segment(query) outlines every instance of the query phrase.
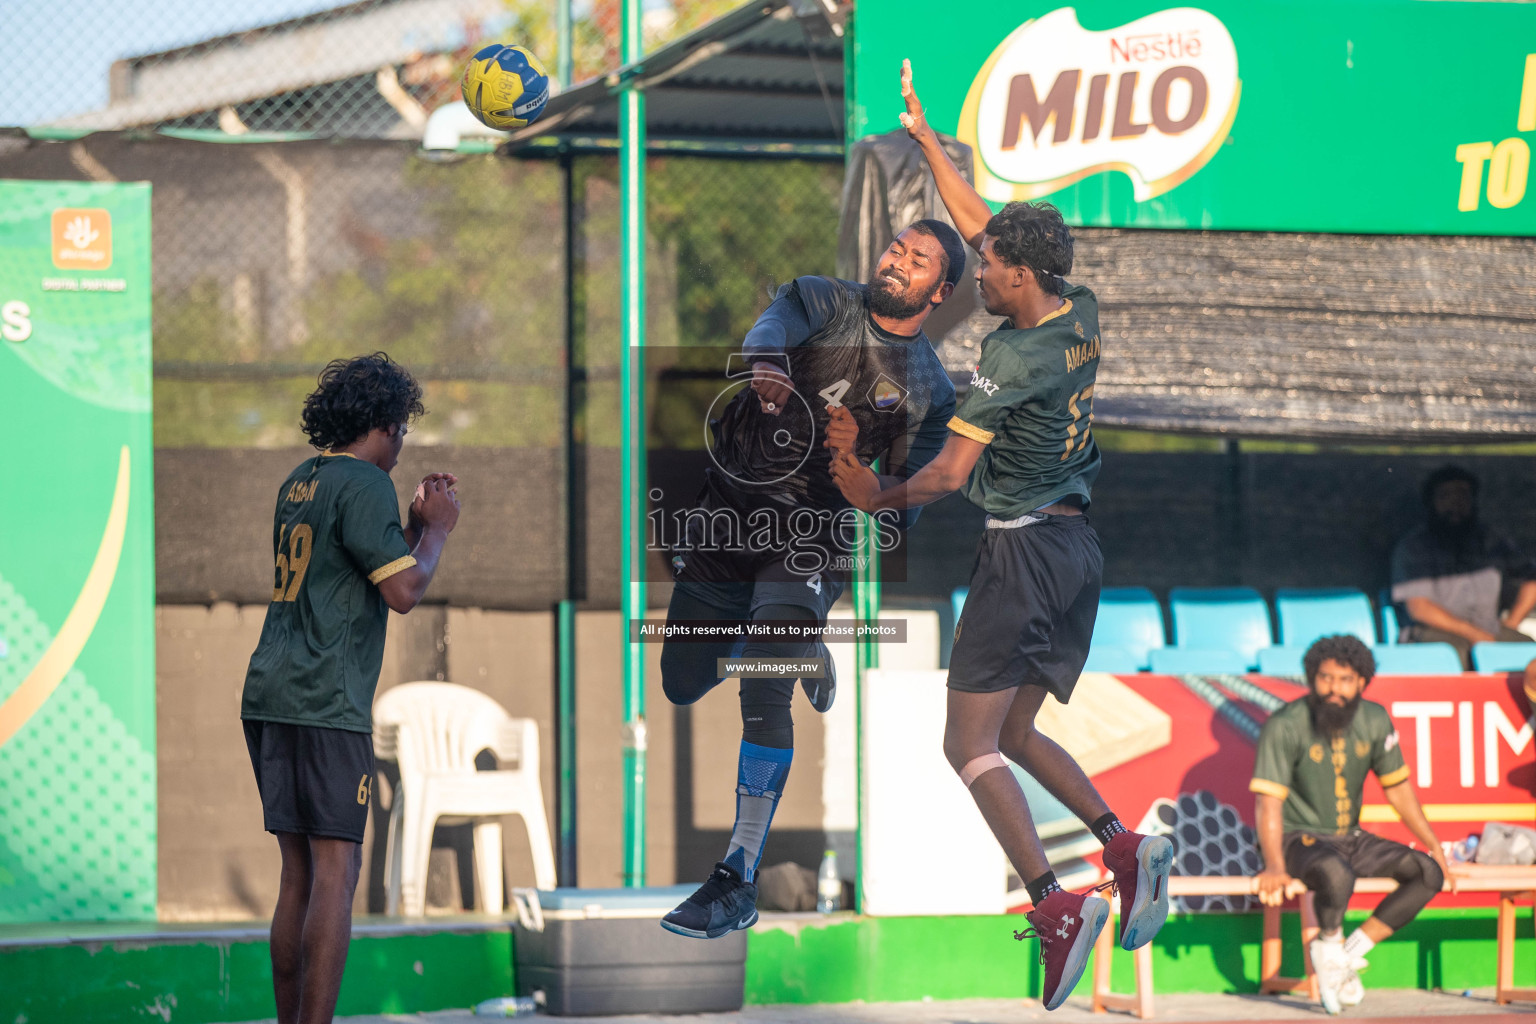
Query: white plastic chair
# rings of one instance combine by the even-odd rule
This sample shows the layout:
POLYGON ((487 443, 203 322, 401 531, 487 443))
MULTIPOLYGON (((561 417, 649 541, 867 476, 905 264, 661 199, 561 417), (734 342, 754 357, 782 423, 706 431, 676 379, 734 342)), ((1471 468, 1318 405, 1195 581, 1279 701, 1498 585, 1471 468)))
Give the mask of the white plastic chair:
POLYGON ((535 720, 512 718, 493 698, 470 688, 446 682, 414 682, 396 686, 379 697, 374 709, 376 757, 399 764, 400 788, 393 796, 386 850, 387 914, 424 915, 426 878, 433 831, 439 821, 450 824, 473 823, 477 909, 497 914, 504 909, 500 815, 521 814, 531 843, 536 885, 542 889, 555 888, 556 874, 550 832, 539 780, 539 736, 535 720), (477 771, 474 758, 487 748, 496 755, 500 768, 493 771, 477 771))

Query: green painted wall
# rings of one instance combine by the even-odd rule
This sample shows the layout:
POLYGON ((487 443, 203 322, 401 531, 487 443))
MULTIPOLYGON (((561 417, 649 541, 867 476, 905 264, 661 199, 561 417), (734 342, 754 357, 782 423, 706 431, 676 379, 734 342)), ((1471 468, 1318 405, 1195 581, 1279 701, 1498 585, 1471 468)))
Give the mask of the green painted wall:
MULTIPOLYGON (((1013 931, 1028 925, 1022 917, 868 918, 841 915, 828 921, 766 919, 750 933, 745 996, 750 1004, 876 1002, 978 998, 1039 998, 1040 976, 1034 940, 1013 941, 1013 931)), ((267 943, 258 941, 158 943, 148 934, 143 941, 0 949, 0 1021, 65 1021, 92 1024, 159 1018, 185 1024, 268 1019, 274 1016, 267 943)), ((404 1013, 470 1006, 480 1000, 513 993, 513 937, 509 931, 355 937, 340 995, 338 1014, 404 1013)), ((1371 988, 1475 988, 1494 984, 1495 918, 1492 908, 1428 910, 1402 933, 1374 950, 1364 983, 1371 988)), ((1171 918, 1153 947, 1156 992, 1252 992, 1257 991, 1261 916, 1253 915, 1186 915, 1171 918)), ((1516 978, 1536 976, 1536 944, 1528 911, 1517 926, 1516 978)), ((1300 949, 1296 914, 1287 915, 1287 973, 1300 973, 1300 949)), ((1117 991, 1132 990, 1132 955, 1116 953, 1112 978, 1117 991)), ((1349 928, 1365 918, 1352 913, 1349 928)), ((1088 995, 1087 977, 1077 994, 1088 995)))
MULTIPOLYGON (((826 924, 791 922, 780 925, 766 919, 751 932, 747 968, 747 1002, 763 1004, 974 998, 1039 998, 1040 974, 1034 941, 1013 942, 1013 930, 1028 926, 1023 917, 905 918, 858 918, 846 916, 826 924)), ((1428 909, 1408 927, 1372 952, 1371 969, 1362 976, 1367 987, 1464 989, 1495 984, 1495 912, 1492 908, 1428 909)), ((1200 915, 1172 916, 1154 943, 1154 977, 1156 992, 1257 992, 1262 915, 1200 915)), ((1531 914, 1525 911, 1517 924, 1516 975, 1528 979, 1536 974, 1536 947, 1531 914)), ((1286 974, 1300 974, 1301 960, 1298 916, 1290 913, 1284 917, 1286 974)), ((1116 953, 1111 980, 1117 991, 1131 991, 1134 984, 1133 957, 1127 953, 1116 953)), ((1091 967, 1077 991, 1084 996, 1090 991, 1091 967)), ((1366 919, 1363 912, 1349 915, 1348 929, 1366 919)))
MULTIPOLYGON (((116 1024, 123 1021, 162 1019, 182 1024, 268 1019, 275 1017, 268 944, 260 942, 154 944, 135 941, 103 944, 21 948, 0 951, 0 1021, 67 1021, 71 1024, 116 1024)), ((445 933, 353 939, 337 1008, 338 1015, 420 1011, 469 1006, 482 999, 515 994, 512 979, 512 936, 508 931, 465 934, 445 933)))

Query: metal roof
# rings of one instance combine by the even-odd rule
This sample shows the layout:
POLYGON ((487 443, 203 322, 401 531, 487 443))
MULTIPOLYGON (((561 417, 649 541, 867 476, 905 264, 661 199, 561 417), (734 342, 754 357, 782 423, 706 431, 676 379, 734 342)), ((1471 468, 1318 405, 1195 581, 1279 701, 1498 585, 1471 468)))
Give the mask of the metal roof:
POLYGON ((690 34, 646 55, 644 59, 572 88, 552 98, 539 122, 509 136, 504 150, 513 154, 564 143, 609 144, 618 132, 618 93, 629 82, 645 91, 648 142, 706 143, 729 140, 747 147, 778 143, 840 151, 844 135, 843 16, 850 5, 814 0, 753 0, 690 34))
MULTIPOLYGON (((353 3, 164 51, 122 59, 113 66, 109 106, 51 122, 58 127, 109 130, 164 122, 211 110, 358 77, 368 93, 380 68, 397 66, 428 53, 449 51, 462 43, 466 24, 489 22, 503 9, 499 0, 359 0, 353 3)), ((275 125, 281 131, 301 126, 275 125)))

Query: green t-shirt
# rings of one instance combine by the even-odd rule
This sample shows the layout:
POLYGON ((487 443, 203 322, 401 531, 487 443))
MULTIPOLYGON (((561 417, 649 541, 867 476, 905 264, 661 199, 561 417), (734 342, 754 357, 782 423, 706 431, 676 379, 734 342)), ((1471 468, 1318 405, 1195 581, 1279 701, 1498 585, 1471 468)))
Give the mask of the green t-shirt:
POLYGON ((1062 308, 1028 329, 999 328, 984 338, 979 365, 972 377, 970 391, 949 423, 950 430, 987 445, 975 466, 963 491, 966 498, 995 517, 1012 519, 1069 496, 1077 496, 1085 508, 1102 459, 1091 435, 1093 393, 1101 347, 1096 298, 1087 287, 1073 286, 1064 291, 1062 308))
POLYGON ((1275 711, 1264 725, 1258 742, 1251 791, 1283 799, 1282 830, 1346 834, 1358 826, 1364 783, 1368 771, 1374 771, 1384 789, 1406 781, 1409 776, 1395 728, 1385 707, 1363 699, 1345 735, 1332 740, 1314 730, 1306 698, 1300 698, 1275 711))
POLYGON ((290 474, 279 491, 274 521, 275 587, 260 639, 248 668, 241 709, 241 718, 372 732, 371 708, 383 657, 388 608, 377 586, 383 580, 415 564, 402 530, 398 499, 390 476, 375 465, 349 456, 324 454, 305 461, 290 474))

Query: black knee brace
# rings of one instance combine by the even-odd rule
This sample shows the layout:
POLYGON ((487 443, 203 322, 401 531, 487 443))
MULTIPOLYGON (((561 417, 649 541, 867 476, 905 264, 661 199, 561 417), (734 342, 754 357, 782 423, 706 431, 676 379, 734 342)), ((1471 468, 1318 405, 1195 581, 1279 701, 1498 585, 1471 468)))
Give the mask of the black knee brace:
MULTIPOLYGON (((793 729, 791 705, 796 677, 756 677, 742 680, 740 696, 744 739, 760 745, 784 749, 793 747, 793 729)), ((743 647, 743 658, 807 658, 814 647, 813 641, 759 640, 753 639, 743 647)), ((753 622, 774 621, 793 621, 813 624, 817 619, 809 609, 792 605, 766 605, 757 609, 752 616, 753 622)))
POLYGON ((783 749, 793 748, 793 727, 791 704, 794 680, 773 678, 748 678, 741 681, 740 702, 744 740, 761 746, 783 749))

